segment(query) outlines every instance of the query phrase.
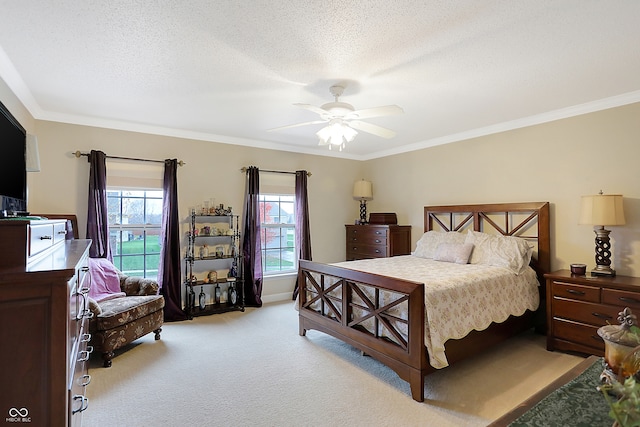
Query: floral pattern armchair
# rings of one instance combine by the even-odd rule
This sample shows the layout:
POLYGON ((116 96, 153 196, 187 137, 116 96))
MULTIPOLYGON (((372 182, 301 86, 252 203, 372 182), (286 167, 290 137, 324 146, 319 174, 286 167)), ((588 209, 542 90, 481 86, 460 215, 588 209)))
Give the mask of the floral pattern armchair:
POLYGON ((101 352, 105 367, 111 367, 114 351, 153 331, 156 341, 160 339, 161 328, 163 324, 163 315, 164 299, 162 295, 158 295, 159 286, 156 281, 139 277, 130 277, 119 272, 120 288, 127 295, 120 297, 99 302, 89 299, 89 307, 93 314, 90 323, 91 343, 96 351, 101 352))

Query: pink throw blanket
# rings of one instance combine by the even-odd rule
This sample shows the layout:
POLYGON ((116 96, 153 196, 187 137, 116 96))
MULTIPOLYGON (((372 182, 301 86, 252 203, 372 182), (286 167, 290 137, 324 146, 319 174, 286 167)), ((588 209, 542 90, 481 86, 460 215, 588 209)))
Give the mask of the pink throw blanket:
POLYGON ((91 279, 91 286, 89 292, 89 296, 98 302, 110 299, 126 296, 124 292, 121 291, 118 273, 114 265, 108 260, 104 258, 89 258, 88 266, 91 279))

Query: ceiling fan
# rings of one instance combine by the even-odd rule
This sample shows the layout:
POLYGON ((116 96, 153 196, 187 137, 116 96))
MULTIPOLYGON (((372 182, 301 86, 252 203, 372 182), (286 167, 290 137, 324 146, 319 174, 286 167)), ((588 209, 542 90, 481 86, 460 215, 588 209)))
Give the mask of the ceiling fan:
POLYGON ((294 105, 311 111, 319 115, 321 119, 312 121, 270 129, 269 131, 276 131, 296 127, 324 123, 329 124, 316 133, 320 140, 319 145, 340 146, 340 150, 344 147, 345 143, 354 140, 358 130, 385 138, 391 138, 395 136, 395 132, 386 128, 359 120, 368 118, 394 115, 403 113, 403 109, 396 105, 390 105, 365 109, 357 110, 350 104, 339 101, 339 97, 344 93, 344 87, 339 85, 330 86, 330 92, 334 97, 334 102, 330 102, 318 107, 313 105, 298 103, 294 105))

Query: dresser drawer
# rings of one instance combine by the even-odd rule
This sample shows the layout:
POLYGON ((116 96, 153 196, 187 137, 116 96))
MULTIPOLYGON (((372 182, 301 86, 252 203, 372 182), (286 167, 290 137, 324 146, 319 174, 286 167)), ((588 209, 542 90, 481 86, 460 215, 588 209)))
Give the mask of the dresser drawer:
POLYGON ((54 232, 53 224, 43 224, 35 225, 31 224, 29 227, 29 244, 27 256, 32 257, 53 246, 54 232))
POLYGON ((617 307, 605 305, 577 301, 561 298, 554 298, 553 305, 553 316, 556 318, 563 318, 572 320, 596 326, 603 326, 607 324, 612 324, 616 323, 619 310, 617 307))
POLYGON ((66 223, 62 222, 61 223, 57 223, 53 224, 53 244, 55 244, 60 242, 66 240, 66 223))
POLYGON ((372 258, 385 257, 389 256, 387 250, 387 245, 376 245, 356 244, 352 244, 348 246, 347 255, 348 259, 349 257, 366 258, 372 258))
POLYGON ((361 226, 353 227, 349 226, 347 229, 347 238, 350 239, 358 238, 358 239, 367 237, 372 238, 376 237, 381 238, 386 238, 388 234, 388 230, 387 228, 371 226, 361 226))
POLYGON ((552 296, 557 297, 568 298, 576 300, 598 303, 600 302, 600 288, 582 285, 565 283, 563 282, 554 281, 552 288, 552 296))
POLYGON ((351 243, 365 244, 372 245, 378 245, 387 246, 387 238, 386 236, 371 234, 362 234, 358 235, 354 234, 348 241, 351 243))
MULTIPOLYGON (((602 303, 614 305, 621 308, 628 307, 632 309, 640 309, 640 294, 636 292, 632 292, 613 289, 602 289, 602 303)), ((622 312, 622 309, 618 310, 622 312)))
POLYGON ((567 320, 554 318, 553 323, 554 336, 557 338, 562 339, 584 345, 598 350, 602 352, 604 351, 604 341, 597 333, 598 327, 593 326, 567 320))

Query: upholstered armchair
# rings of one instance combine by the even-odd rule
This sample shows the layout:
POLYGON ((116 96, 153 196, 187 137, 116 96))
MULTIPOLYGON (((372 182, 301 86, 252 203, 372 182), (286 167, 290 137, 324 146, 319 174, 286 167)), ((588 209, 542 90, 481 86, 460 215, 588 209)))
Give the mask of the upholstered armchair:
POLYGON ((151 332, 155 333, 155 340, 159 340, 163 321, 164 297, 158 294, 159 286, 156 281, 139 277, 129 277, 114 268, 119 280, 121 293, 97 302, 93 298, 89 298, 89 305, 93 315, 90 321, 91 344, 95 351, 101 352, 105 367, 111 367, 114 351, 151 332))

